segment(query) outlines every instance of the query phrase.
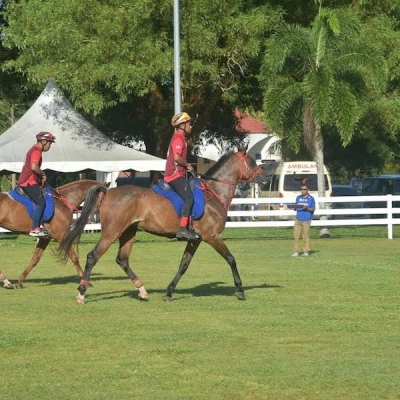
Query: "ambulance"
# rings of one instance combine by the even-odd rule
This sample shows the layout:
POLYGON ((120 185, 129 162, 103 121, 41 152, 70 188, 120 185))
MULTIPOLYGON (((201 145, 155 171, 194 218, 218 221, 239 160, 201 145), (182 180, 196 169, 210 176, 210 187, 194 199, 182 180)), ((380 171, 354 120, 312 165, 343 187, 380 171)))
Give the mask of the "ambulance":
MULTIPOLYGON (((279 204, 273 203, 262 206, 260 205, 259 209, 266 208, 272 210, 287 209, 286 204, 293 202, 296 197, 300 194, 300 188, 302 183, 305 179, 309 188, 309 192, 314 198, 318 198, 317 171, 316 162, 308 161, 282 161, 272 163, 268 165, 259 165, 266 171, 270 178, 270 183, 258 187, 258 197, 281 198, 283 202, 279 204)), ((326 167, 324 166, 325 193, 323 197, 330 197, 332 192, 332 188, 330 176, 326 167)), ((280 219, 293 219, 294 217, 283 217, 280 219)), ((316 208, 319 208, 319 204, 316 201, 316 208)), ((328 204, 327 207, 331 208, 328 204)))

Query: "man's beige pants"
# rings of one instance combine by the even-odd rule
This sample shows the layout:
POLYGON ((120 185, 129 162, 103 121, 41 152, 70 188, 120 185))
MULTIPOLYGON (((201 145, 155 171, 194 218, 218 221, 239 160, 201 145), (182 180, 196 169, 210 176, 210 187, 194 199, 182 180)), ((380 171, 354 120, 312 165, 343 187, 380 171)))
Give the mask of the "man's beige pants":
POLYGON ((303 222, 296 219, 295 220, 293 233, 294 235, 294 247, 293 251, 298 253, 300 250, 300 238, 303 233, 304 247, 303 251, 308 253, 310 250, 310 230, 311 220, 309 221, 303 222))

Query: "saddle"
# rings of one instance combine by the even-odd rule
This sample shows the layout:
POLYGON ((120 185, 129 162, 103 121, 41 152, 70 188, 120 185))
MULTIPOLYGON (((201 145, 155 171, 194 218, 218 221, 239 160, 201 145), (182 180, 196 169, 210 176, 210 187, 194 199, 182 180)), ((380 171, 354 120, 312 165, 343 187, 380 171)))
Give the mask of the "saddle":
MULTIPOLYGON (((35 206, 35 204, 18 184, 14 189, 10 189, 8 193, 11 198, 16 201, 22 204, 26 209, 30 217, 32 218, 35 206)), ((42 189, 44 194, 45 204, 45 208, 43 214, 42 221, 48 221, 53 217, 55 208, 53 195, 51 197, 52 190, 49 185, 45 185, 42 189)))
POLYGON ((28 197, 24 190, 23 190, 21 186, 18 185, 20 184, 16 184, 15 188, 14 189, 14 190, 17 194, 21 196, 25 196, 28 197))
MULTIPOLYGON (((29 197, 20 185, 17 183, 14 189, 14 190, 18 195, 22 196, 29 197)), ((43 195, 47 195, 45 194, 48 193, 50 193, 52 191, 50 188, 49 192, 47 186, 45 185, 42 189, 43 195)))
MULTIPOLYGON (((191 218, 194 220, 198 220, 202 217, 204 213, 205 201, 204 189, 200 181, 193 178, 189 179, 189 186, 192 191, 194 199, 194 202, 191 214, 191 218)), ((158 194, 170 200, 174 208, 178 215, 181 215, 181 210, 183 206, 184 202, 182 198, 175 192, 169 184, 162 179, 160 179, 157 184, 153 185, 152 189, 158 194)))

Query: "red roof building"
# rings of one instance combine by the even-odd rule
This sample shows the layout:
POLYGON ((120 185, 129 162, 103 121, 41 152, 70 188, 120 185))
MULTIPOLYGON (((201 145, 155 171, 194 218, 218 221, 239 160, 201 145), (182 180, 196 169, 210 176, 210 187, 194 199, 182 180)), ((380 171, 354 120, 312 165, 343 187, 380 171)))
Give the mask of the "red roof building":
POLYGON ((270 133, 268 128, 266 124, 259 120, 247 114, 236 109, 234 113, 235 117, 238 119, 237 130, 244 133, 263 133, 267 134, 270 133))

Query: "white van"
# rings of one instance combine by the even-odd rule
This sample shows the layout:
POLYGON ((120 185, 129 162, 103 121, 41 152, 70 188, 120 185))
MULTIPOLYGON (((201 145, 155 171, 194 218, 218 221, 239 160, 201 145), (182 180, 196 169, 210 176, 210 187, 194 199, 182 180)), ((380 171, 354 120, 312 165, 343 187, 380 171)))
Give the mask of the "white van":
MULTIPOLYGON (((294 200, 300 193, 300 187, 303 181, 307 179, 307 184, 309 188, 309 192, 314 198, 318 197, 317 172, 316 162, 310 161, 289 161, 285 162, 276 162, 272 164, 266 165, 261 164, 260 166, 265 169, 270 177, 270 183, 258 187, 258 197, 282 198, 282 204, 275 204, 265 205, 267 209, 273 210, 284 209, 288 209, 284 204, 294 200)), ((331 179, 328 171, 324 165, 325 187, 325 197, 331 196, 332 190, 331 179)), ((291 219, 293 218, 287 217, 283 219, 291 219)), ((316 207, 320 207, 317 202, 316 207)), ((260 209, 265 208, 260 205, 260 209)))

